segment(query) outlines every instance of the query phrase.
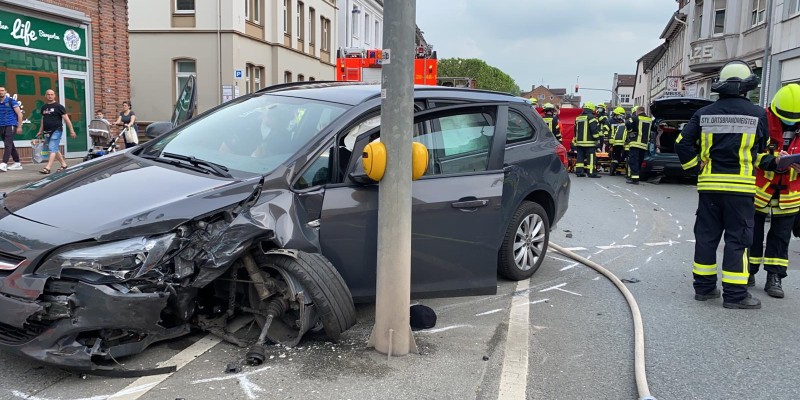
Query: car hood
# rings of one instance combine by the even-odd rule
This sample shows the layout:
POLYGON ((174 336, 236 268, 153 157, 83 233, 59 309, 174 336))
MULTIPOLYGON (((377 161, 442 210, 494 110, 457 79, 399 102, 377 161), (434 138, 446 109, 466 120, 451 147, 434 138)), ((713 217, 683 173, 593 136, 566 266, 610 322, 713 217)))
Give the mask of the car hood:
POLYGON ((654 118, 658 119, 675 120, 689 120, 697 110, 713 103, 711 100, 702 98, 675 97, 673 98, 664 98, 655 100, 650 107, 650 112, 654 118))
POLYGON ((256 188, 261 178, 241 179, 221 179, 214 176, 191 173, 174 167, 151 163, 128 154, 120 154, 106 157, 85 163, 29 184, 6 195, 3 202, 5 210, 21 218, 98 239, 158 233, 167 231, 182 223, 202 215, 231 206, 248 198, 256 188))

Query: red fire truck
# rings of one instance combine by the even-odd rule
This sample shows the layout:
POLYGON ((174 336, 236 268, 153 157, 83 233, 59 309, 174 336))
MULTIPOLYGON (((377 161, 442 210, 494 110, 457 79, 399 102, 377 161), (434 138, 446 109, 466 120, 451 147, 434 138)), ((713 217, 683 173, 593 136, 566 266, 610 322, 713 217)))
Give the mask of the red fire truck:
MULTIPOLYGON (((340 48, 337 52, 336 81, 381 83, 381 69, 384 58, 384 52, 380 49, 344 48, 340 48)), ((437 85, 437 62, 436 53, 425 46, 417 46, 414 63, 414 84, 429 85, 437 85)))

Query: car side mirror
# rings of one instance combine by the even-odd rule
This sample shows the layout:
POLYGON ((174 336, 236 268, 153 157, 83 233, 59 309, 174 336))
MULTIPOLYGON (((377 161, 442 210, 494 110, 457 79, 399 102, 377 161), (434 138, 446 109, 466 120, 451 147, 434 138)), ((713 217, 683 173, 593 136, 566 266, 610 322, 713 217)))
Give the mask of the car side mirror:
POLYGON ((148 125, 145 130, 145 134, 148 138, 153 139, 167 132, 173 128, 171 121, 161 121, 159 122, 154 122, 148 125))
POLYGON ((367 185, 377 183, 377 182, 368 177, 365 172, 361 171, 362 172, 352 172, 348 175, 351 180, 356 183, 362 185, 367 185))

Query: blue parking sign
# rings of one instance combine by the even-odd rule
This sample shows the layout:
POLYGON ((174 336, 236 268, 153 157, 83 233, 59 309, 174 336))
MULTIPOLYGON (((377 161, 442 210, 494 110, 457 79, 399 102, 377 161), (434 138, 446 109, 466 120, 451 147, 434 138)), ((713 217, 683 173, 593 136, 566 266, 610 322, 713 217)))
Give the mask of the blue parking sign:
POLYGON ((234 74, 236 79, 242 79, 243 75, 243 70, 239 69, 236 69, 234 74))

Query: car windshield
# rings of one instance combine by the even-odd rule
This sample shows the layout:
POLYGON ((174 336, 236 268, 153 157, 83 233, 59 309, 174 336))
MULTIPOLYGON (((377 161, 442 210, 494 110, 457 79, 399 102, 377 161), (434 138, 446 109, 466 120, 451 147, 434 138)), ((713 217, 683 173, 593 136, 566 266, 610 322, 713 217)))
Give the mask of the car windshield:
POLYGON ((260 95, 229 105, 178 128, 149 144, 138 156, 147 157, 158 157, 165 153, 172 155, 189 156, 223 166, 232 172, 239 171, 258 174, 267 174, 283 163, 305 146, 319 132, 348 109, 345 105, 307 99, 270 95, 260 95))

